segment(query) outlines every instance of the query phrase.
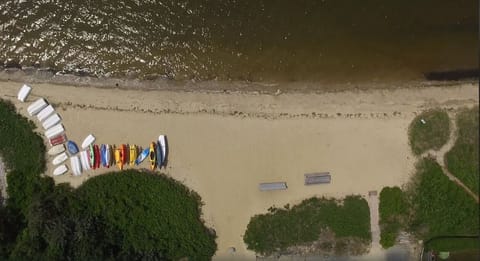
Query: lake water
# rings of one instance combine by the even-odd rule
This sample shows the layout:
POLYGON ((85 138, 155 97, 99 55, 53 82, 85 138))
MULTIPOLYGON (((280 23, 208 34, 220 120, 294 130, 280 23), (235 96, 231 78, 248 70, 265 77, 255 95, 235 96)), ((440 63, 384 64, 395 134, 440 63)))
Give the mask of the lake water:
POLYGON ((0 61, 15 60, 24 66, 36 65, 55 69, 98 75, 127 76, 151 79, 156 77, 177 80, 215 80, 230 81, 352 83, 422 80, 425 72, 474 68, 478 67, 478 2, 470 0, 389 1, 375 0, 300 0, 296 1, 238 0, 112 0, 85 0, 81 1, 63 0, 2 0, 0 4, 0 61))

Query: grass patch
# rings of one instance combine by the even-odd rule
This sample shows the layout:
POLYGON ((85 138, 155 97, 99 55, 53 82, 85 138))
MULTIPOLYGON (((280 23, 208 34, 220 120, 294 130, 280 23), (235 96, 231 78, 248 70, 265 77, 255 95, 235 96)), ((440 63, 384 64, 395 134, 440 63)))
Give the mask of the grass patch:
POLYGON ((405 194, 403 192, 399 187, 386 187, 381 190, 380 196, 380 202, 379 207, 380 221, 379 221, 381 229, 380 242, 383 248, 387 248, 391 247, 395 244, 395 240, 401 228, 405 223, 406 215, 408 210, 408 206, 405 194))
POLYGON ((457 185, 448 179, 437 162, 432 159, 424 158, 416 165, 417 171, 408 193, 409 200, 412 208, 411 210, 412 216, 409 229, 415 233, 419 238, 428 239, 436 236, 455 235, 470 235, 478 233, 479 229, 479 208, 473 198, 457 185))
MULTIPOLYGON (((321 232, 327 229, 334 233, 336 238, 344 238, 351 237, 370 242, 371 238, 370 227, 370 217, 368 204, 365 199, 358 196, 348 196, 341 202, 335 199, 319 198, 310 198, 291 208, 288 205, 284 208, 270 208, 268 213, 255 216, 251 218, 244 236, 244 241, 247 245, 247 248, 263 255, 270 255, 274 253, 285 251, 289 247, 300 245, 310 244, 318 240, 321 232)), ((341 247, 341 243, 335 247, 338 252, 341 247)))
POLYGON ((430 110, 422 113, 413 120, 409 127, 409 140, 412 151, 416 155, 420 155, 425 152, 432 149, 437 150, 441 148, 448 141, 450 133, 450 122, 448 114, 443 110, 430 110), (421 122, 422 118, 425 122, 425 124, 421 122))
POLYGON ((458 115, 456 120, 458 129, 458 133, 456 143, 449 152, 445 155, 448 170, 460 180, 477 195, 479 194, 479 181, 480 177, 479 170, 479 132, 478 134, 479 126, 479 121, 478 106, 471 109, 461 111, 458 115))
POLYGON ((475 238, 443 238, 435 239, 429 242, 425 246, 425 250, 432 250, 436 252, 447 252, 464 251, 469 250, 480 249, 479 244, 479 237, 475 238))

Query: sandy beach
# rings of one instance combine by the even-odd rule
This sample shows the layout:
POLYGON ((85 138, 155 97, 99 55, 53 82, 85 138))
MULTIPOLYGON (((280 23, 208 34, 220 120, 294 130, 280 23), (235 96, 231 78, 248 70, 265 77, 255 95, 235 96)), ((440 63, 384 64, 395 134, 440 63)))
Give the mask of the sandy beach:
MULTIPOLYGON (((359 194, 366 197, 371 190, 380 191, 383 186, 400 186, 406 182, 413 171, 415 159, 409 149, 407 131, 410 122, 420 111, 434 107, 450 109, 478 104, 478 87, 474 84, 462 84, 446 87, 428 87, 417 89, 375 90, 316 94, 294 93, 275 95, 252 93, 223 93, 110 89, 43 84, 32 84, 33 90, 26 103, 21 103, 15 98, 22 82, 0 82, 0 98, 12 100, 20 112, 28 117, 26 106, 39 97, 43 97, 53 104, 62 118, 68 138, 80 143, 91 132, 97 137, 96 143, 120 144, 124 143, 137 144, 145 147, 160 134, 167 134, 170 146, 169 163, 164 173, 182 182, 199 193, 204 202, 203 217, 208 225, 216 229, 218 249, 215 258, 219 260, 235 258, 227 252, 229 247, 236 247, 235 259, 254 259, 254 253, 247 250, 242 237, 250 218, 254 215, 266 212, 271 205, 282 206, 288 203, 293 204, 312 196, 342 197, 349 194, 359 194), (332 184, 304 187, 303 174, 312 172, 331 172, 332 184), (257 189, 260 182, 287 181, 288 189, 284 191, 261 192, 257 189)), ((85 172, 80 178, 67 175, 54 178, 57 183, 68 182, 75 188, 90 177, 100 175, 107 169, 85 172)), ((46 175, 51 175, 52 169, 50 164, 46 175)), ((43 132, 41 125, 37 131, 43 132)), ((37 123, 36 118, 30 118, 37 123)))

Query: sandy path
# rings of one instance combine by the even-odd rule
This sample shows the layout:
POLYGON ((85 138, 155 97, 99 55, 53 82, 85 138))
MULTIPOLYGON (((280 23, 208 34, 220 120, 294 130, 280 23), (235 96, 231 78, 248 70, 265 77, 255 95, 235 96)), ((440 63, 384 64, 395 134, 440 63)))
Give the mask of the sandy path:
MULTIPOLYGON (((251 216, 264 212, 272 205, 281 206, 298 202, 308 197, 321 195, 341 197, 352 193, 364 195, 371 190, 380 191, 382 187, 400 185, 407 181, 414 168, 414 159, 408 145, 407 129, 410 122, 421 110, 437 106, 449 109, 478 104, 478 90, 475 84, 444 88, 404 89, 389 91, 348 92, 329 94, 288 94, 276 96, 240 93, 231 94, 158 91, 140 91, 61 86, 44 84, 36 84, 27 104, 14 103, 25 114, 27 105, 38 96, 44 97, 56 105, 66 127, 68 137, 79 142, 91 131, 98 137, 98 143, 118 144, 127 142, 145 146, 161 133, 167 134, 171 148, 167 174, 184 183, 199 193, 205 203, 203 210, 206 222, 216 230, 218 249, 216 259, 232 259, 227 250, 234 246, 237 251, 235 255, 241 260, 254 258, 254 253, 245 249, 242 236, 251 216), (328 170, 332 175, 332 184, 304 187, 303 182, 303 173, 328 170), (258 192, 258 182, 285 181, 289 187, 287 191, 258 192)), ((14 100, 21 83, 0 82, 0 97, 14 100)), ((74 177, 66 175, 56 178, 56 182, 69 182, 75 187, 90 176, 74 177)), ((102 170, 91 174, 98 175, 102 170)))
POLYGON ((379 200, 376 190, 375 193, 369 193, 369 195, 367 199, 370 211, 370 216, 371 232, 372 240, 370 253, 377 253, 381 251, 380 238, 379 216, 379 200))

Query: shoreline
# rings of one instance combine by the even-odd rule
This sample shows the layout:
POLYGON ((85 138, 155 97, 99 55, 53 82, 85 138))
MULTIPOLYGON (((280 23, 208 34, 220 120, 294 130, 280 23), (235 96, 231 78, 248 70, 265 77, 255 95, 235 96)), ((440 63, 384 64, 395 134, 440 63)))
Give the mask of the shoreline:
MULTIPOLYGON (((92 87, 110 89, 149 90, 212 93, 242 93, 265 94, 303 93, 305 94, 314 93, 318 94, 351 91, 384 90, 388 90, 430 87, 441 87, 456 86, 462 84, 469 84, 479 82, 475 79, 468 79, 446 80, 438 81, 434 80, 422 79, 406 81, 398 80, 375 80, 368 82, 364 82, 342 83, 338 84, 322 82, 295 81, 291 82, 262 82, 240 81, 218 81, 214 80, 202 81, 176 81, 158 77, 154 79, 141 79, 133 77, 108 77, 102 76, 98 77, 86 75, 82 76, 71 74, 63 74, 50 68, 41 68, 28 67, 24 68, 5 68, 0 71, 0 81, 26 82, 38 84, 70 85, 80 87, 92 87)), ((445 72, 446 75, 451 72, 445 72)))
MULTIPOLYGON (((43 97, 53 104, 62 119, 68 138, 80 142, 89 133, 94 133, 98 143, 120 144, 125 143, 146 145, 161 132, 168 136, 170 146, 169 165, 163 172, 194 190, 201 196, 204 203, 202 217, 208 226, 214 228, 217 233, 218 250, 214 260, 232 259, 227 248, 236 247, 236 260, 255 259, 254 253, 246 249, 242 236, 251 217, 257 214, 266 212, 269 207, 295 203, 312 196, 323 196, 341 198, 350 194, 368 195, 368 191, 375 190, 380 191, 383 186, 401 186, 408 181, 414 168, 415 159, 408 144, 408 127, 412 119, 422 110, 438 107, 450 110, 478 104, 478 88, 476 84, 462 84, 446 87, 433 87, 380 90, 376 89, 325 93, 282 93, 278 95, 238 92, 186 92, 159 90, 110 89, 94 87, 79 87, 54 84, 31 84, 33 89, 26 103, 20 103, 15 97, 22 83, 0 81, 0 96, 12 101, 20 113, 31 119, 39 126, 37 119, 27 116, 26 107, 38 97, 43 97), (332 183, 325 186, 303 186, 303 173, 329 171, 332 175, 332 183), (288 185, 287 191, 258 192, 258 182, 285 181, 288 185)), ((66 175, 53 178, 56 183, 67 182, 76 188, 87 179, 115 169, 101 169, 86 173, 78 178, 66 175)), ((371 251, 367 260, 383 255, 384 251, 371 251)), ((50 176, 53 169, 49 157, 46 175, 50 176)), ((40 125, 38 132, 44 132, 40 125)))

